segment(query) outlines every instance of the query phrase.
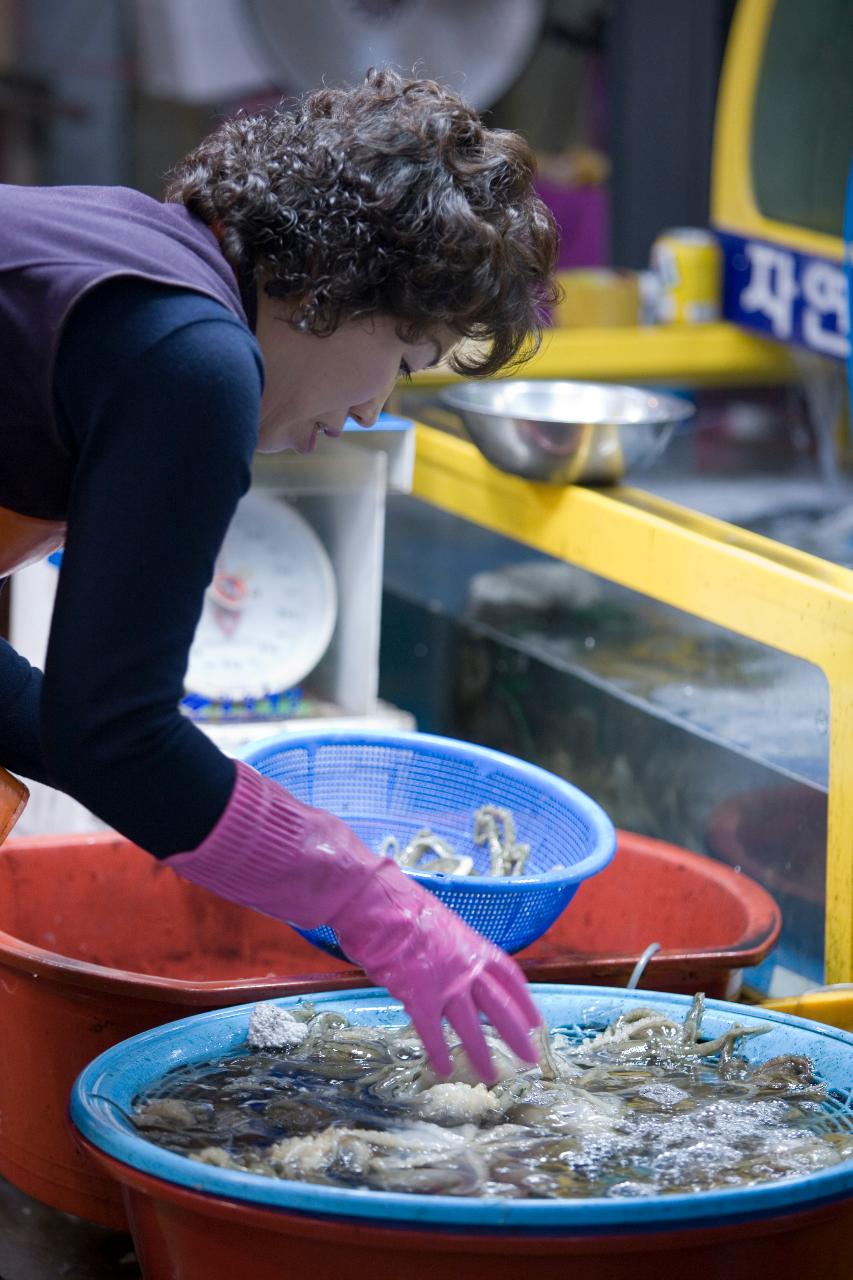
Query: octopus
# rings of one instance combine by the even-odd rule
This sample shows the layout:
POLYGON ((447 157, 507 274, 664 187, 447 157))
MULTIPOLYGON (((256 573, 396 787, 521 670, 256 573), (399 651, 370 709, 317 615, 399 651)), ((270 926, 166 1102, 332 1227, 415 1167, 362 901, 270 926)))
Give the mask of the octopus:
POLYGON ((170 1073, 158 1091, 136 1101, 131 1121, 146 1138, 204 1164, 269 1177, 380 1191, 514 1198, 630 1197, 743 1186, 823 1169, 853 1158, 853 1133, 829 1130, 823 1110, 826 1088, 803 1055, 784 1055, 752 1063, 737 1049, 770 1027, 729 1026, 723 1034, 703 1038, 704 998, 699 994, 681 1022, 652 1008, 632 1008, 590 1034, 539 1029, 539 1065, 522 1064, 489 1026, 483 1027, 496 1068, 497 1082, 486 1087, 473 1072, 460 1042, 447 1030, 452 1071, 443 1079, 436 1074, 412 1025, 357 1025, 336 1012, 318 1010, 308 1002, 287 1006, 262 1002, 252 1011, 244 1053, 170 1073))
MULTIPOLYGON (((514 818, 509 810, 496 805, 486 804, 477 809, 473 816, 473 843, 478 846, 485 846, 489 854, 490 863, 488 875, 495 877, 509 877, 523 874, 530 854, 530 846, 518 841, 514 818)), ((471 856, 459 853, 448 840, 427 828, 421 828, 402 849, 396 836, 390 834, 384 838, 379 849, 380 855, 391 857, 402 867, 425 872, 464 876, 474 874, 474 861, 471 856)))

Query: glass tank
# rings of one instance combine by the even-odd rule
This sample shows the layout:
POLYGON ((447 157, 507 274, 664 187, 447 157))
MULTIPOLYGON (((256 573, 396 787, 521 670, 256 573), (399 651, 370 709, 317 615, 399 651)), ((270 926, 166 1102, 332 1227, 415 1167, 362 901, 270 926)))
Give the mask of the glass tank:
MULTIPOLYGON (((755 878, 775 896, 785 919, 779 947, 750 980, 763 989, 794 990, 823 980, 829 691, 820 669, 551 558, 410 498, 396 497, 388 503, 380 696, 415 713, 420 729, 463 737, 529 759, 574 782, 603 805, 617 825, 709 855, 755 878)), ((704 394, 694 426, 681 432, 664 462, 637 481, 660 495, 832 559, 853 564, 853 487, 841 476, 828 486, 803 403, 794 389, 704 394)))

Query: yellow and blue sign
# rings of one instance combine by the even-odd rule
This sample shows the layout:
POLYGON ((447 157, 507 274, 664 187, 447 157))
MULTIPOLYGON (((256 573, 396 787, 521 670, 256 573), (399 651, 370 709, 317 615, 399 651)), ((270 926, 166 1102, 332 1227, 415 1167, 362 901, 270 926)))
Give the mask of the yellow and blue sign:
POLYGON ((846 360, 850 350, 850 307, 843 234, 845 184, 853 155, 853 0, 824 0, 813 6, 798 0, 739 0, 729 37, 720 88, 714 142, 711 217, 724 254, 723 318, 779 341, 801 346, 825 356, 846 360))
POLYGON ((842 264, 775 243, 718 231, 718 236, 723 253, 723 314, 726 319, 782 342, 798 345, 825 356, 846 360, 850 353, 850 313, 847 278, 842 264))

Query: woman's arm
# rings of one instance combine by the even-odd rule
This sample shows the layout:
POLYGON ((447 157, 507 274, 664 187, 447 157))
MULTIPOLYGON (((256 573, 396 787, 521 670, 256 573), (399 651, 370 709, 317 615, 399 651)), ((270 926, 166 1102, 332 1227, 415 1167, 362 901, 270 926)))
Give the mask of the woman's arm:
POLYGON ((43 756, 39 727, 39 715, 42 673, 21 656, 4 640, 0 639, 0 761, 4 767, 31 780, 48 782, 43 756))
POLYGON ((68 516, 68 533, 51 629, 41 700, 41 739, 49 780, 135 842, 160 857, 198 845, 216 823, 234 787, 234 764, 179 711, 188 654, 218 551, 237 503, 248 487, 262 385, 261 360, 252 336, 224 308, 197 295, 125 280, 102 287, 78 306, 61 345, 54 384, 60 419, 69 446, 79 452, 68 516))
POLYGON ((43 689, 43 742, 51 778, 119 830, 168 862, 180 874, 228 899, 296 924, 331 923, 351 959, 404 1002, 439 1073, 451 1068, 441 1020, 453 1023, 479 1076, 492 1081, 496 1074, 479 1022, 483 1012, 521 1058, 536 1061, 529 1034, 540 1020, 515 962, 472 930, 388 859, 379 858, 336 816, 303 804, 272 780, 226 758, 178 711, 187 657, 216 555, 236 503, 247 486, 261 383, 249 344, 229 343, 219 321, 195 323, 160 340, 110 381, 102 367, 94 391, 80 388, 72 359, 86 360, 85 343, 65 352, 60 390, 70 413, 86 411, 86 427, 69 515, 69 531, 53 622, 43 689))

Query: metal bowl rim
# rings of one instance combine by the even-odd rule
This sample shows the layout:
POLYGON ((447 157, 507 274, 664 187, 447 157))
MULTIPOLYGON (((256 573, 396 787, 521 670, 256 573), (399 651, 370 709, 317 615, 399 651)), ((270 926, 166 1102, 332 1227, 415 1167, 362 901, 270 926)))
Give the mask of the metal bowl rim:
POLYGON ((610 418, 596 421, 581 417, 571 420, 535 412, 503 411, 472 402, 466 391, 479 389, 483 384, 471 380, 443 389, 440 398, 447 405, 460 411, 482 416, 570 426, 613 426, 618 429, 670 425, 687 420, 695 414, 695 405, 672 394, 648 391, 643 388, 624 384, 616 384, 557 379, 538 380, 498 380, 500 385, 523 389, 547 386, 574 389, 578 388, 627 393, 634 397, 654 397, 666 411, 661 416, 645 418, 639 421, 614 421, 610 418))

